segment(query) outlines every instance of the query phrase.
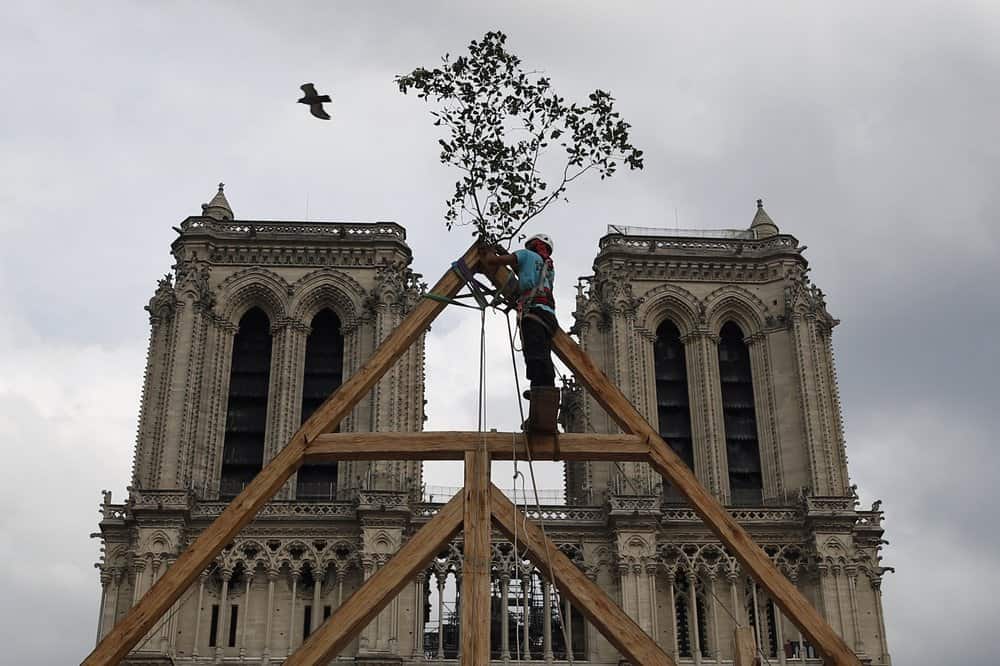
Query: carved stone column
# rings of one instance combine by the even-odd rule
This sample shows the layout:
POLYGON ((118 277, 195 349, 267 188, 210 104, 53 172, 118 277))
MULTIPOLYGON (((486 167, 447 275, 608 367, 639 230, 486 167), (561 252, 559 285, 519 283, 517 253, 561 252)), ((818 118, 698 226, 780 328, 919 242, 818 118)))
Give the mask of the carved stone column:
POLYGON ((240 624, 239 633, 239 655, 242 662, 246 657, 246 649, 247 629, 249 618, 251 585, 254 577, 254 572, 247 569, 244 574, 245 580, 245 585, 243 601, 243 612, 239 620, 240 624))
POLYGON ((753 612, 755 620, 754 627, 755 638, 758 649, 763 650, 763 635, 761 630, 762 618, 758 602, 757 585, 756 581, 752 577, 749 581, 751 586, 751 593, 753 608, 753 612))
POLYGON ((443 594, 445 589, 446 577, 442 572, 438 572, 436 576, 438 599, 438 637, 437 653, 436 657, 439 661, 444 659, 444 649, 443 645, 444 623, 443 610, 444 612, 443 594))
POLYGON ((778 439, 777 408, 773 384, 773 374, 771 366, 769 339, 767 335, 760 333, 749 337, 746 341, 750 355, 758 442, 762 476, 762 494, 764 500, 780 500, 784 495, 784 488, 780 447, 778 439))
POLYGON ((294 638, 295 618, 295 610, 297 594, 297 587, 301 572, 295 569, 290 570, 291 588, 291 595, 289 615, 289 628, 287 642, 287 655, 290 656, 296 647, 294 638))
POLYGON ((202 612, 204 601, 204 592, 205 584, 208 578, 208 570, 200 572, 198 580, 198 598, 195 616, 194 637, 192 651, 192 658, 198 659, 200 652, 200 632, 202 621, 202 612))
POLYGON ((156 462, 163 444, 164 415, 169 395, 171 369, 175 342, 175 318, 178 306, 177 295, 172 283, 172 276, 168 274, 158 281, 156 292, 145 309, 149 312, 150 331, 145 378, 142 393, 133 480, 134 484, 143 487, 156 487, 156 462))
MULTIPOLYGON (((181 603, 180 599, 174 602, 168 612, 168 617, 164 624, 164 629, 166 640, 165 653, 171 656, 176 655, 177 627, 180 619, 181 603)), ((165 569, 161 574, 171 567, 176 561, 176 557, 167 556, 165 569)))
POLYGON ((857 654, 861 655, 865 653, 865 647, 861 631, 859 620, 859 611, 857 601, 856 587, 857 581, 857 566, 850 566, 846 568, 848 588, 850 601, 850 612, 852 620, 852 628, 854 636, 854 649, 857 654))
POLYGON ((509 592, 510 574, 505 569, 501 574, 501 658, 506 665, 510 660, 509 625, 509 592))
POLYGON ((423 646, 424 640, 424 628, 423 617, 425 593, 426 572, 421 572, 416 575, 413 587, 414 598, 413 607, 413 644, 411 652, 411 660, 415 662, 422 662, 424 658, 423 646))
POLYGON ((554 658, 552 647, 552 635, 551 618, 552 612, 550 583, 544 579, 542 580, 543 604, 543 658, 547 663, 551 663, 554 658))
POLYGON ((720 639, 718 607, 718 599, 716 593, 716 585, 717 575, 716 571, 712 570, 709 573, 709 584, 711 592, 711 597, 713 634, 715 662, 720 664, 721 658, 721 649, 722 643, 720 639))
POLYGON ((696 573, 692 570, 686 571, 688 586, 689 616, 691 620, 689 624, 689 635, 691 639, 692 653, 695 665, 700 665, 702 661, 702 657, 700 640, 698 606, 697 602, 696 579, 696 573))
POLYGON ((132 590, 132 606, 135 606, 145 592, 144 575, 146 564, 145 559, 138 556, 134 556, 132 564, 133 583, 132 590))
POLYGON ((100 575, 101 589, 102 589, 99 610, 99 619, 97 628, 95 644, 100 642, 102 637, 106 620, 107 609, 109 597, 109 591, 112 580, 112 573, 108 570, 102 567, 100 575))
MULTIPOLYGON (((284 447, 301 424, 302 384, 306 343, 309 331, 308 325, 288 316, 279 322, 272 322, 272 349, 270 389, 268 399, 268 420, 264 451, 264 461, 265 465, 284 447)), ((295 472, 279 493, 276 498, 293 498, 298 477, 295 472)))
POLYGON ((672 567, 667 569, 667 577, 669 588, 669 598, 671 617, 672 635, 672 656, 676 662, 679 657, 678 627, 677 623, 676 600, 675 585, 677 577, 677 571, 672 567))
POLYGON ((703 485, 724 504, 729 502, 728 470, 726 464, 724 422, 718 361, 718 336, 709 332, 707 328, 700 328, 681 338, 685 351, 692 421, 692 434, 694 445, 694 472, 703 485))
POLYGON ((222 582, 220 596, 220 614, 216 639, 216 647, 215 656, 216 662, 221 662, 224 655, 224 646, 228 643, 229 613, 229 584, 231 580, 233 572, 231 568, 223 568, 220 573, 222 582))
POLYGON ((322 612, 322 586, 326 576, 326 572, 325 567, 320 570, 318 565, 314 564, 315 569, 312 571, 313 587, 313 591, 311 632, 316 630, 323 623, 322 612))
POLYGON ((563 606, 563 612, 562 617, 564 629, 564 641, 566 645, 566 658, 568 662, 572 664, 575 660, 575 656, 573 648, 574 643, 573 634, 574 629, 573 624, 572 607, 569 599, 564 599, 563 606))
POLYGON ((193 258, 177 257, 176 311, 172 323, 174 328, 168 366, 164 375, 166 393, 160 407, 163 417, 160 438, 155 456, 156 463, 151 486, 157 488, 183 488, 190 482, 194 449, 194 436, 202 410, 202 372, 204 364, 208 321, 215 303, 215 297, 209 285, 210 269, 205 262, 193 258))
POLYGON ((880 637, 879 641, 880 645, 881 658, 887 666, 891 666, 891 658, 888 652, 882 601, 881 584, 881 578, 879 577, 872 580, 872 585, 874 593, 876 610, 879 625, 880 637))
POLYGON ((275 584, 280 575, 280 571, 272 568, 267 570, 267 603, 265 621, 264 642, 262 656, 262 665, 267 666, 270 664, 271 654, 271 641, 273 630, 273 612, 275 584))
POLYGON ((732 608, 732 613, 734 620, 734 624, 730 630, 735 631, 742 620, 743 616, 739 602, 737 589, 736 585, 739 575, 735 568, 727 571, 726 577, 729 583, 730 591, 730 601, 732 608))
POLYGON ((835 606, 837 614, 837 630, 841 637, 846 637, 846 629, 844 619, 843 601, 840 586, 840 579, 843 568, 839 564, 831 567, 835 601, 835 606))
POLYGON ((527 660, 531 659, 529 628, 530 622, 530 597, 532 590, 532 577, 530 571, 526 574, 523 574, 521 579, 522 587, 523 621, 524 625, 522 651, 521 657, 527 660))
POLYGON ((655 561, 651 560, 644 565, 646 578, 648 587, 648 594, 650 610, 650 635, 656 637, 660 634, 658 611, 656 579, 658 569, 658 565, 655 561))
POLYGON ((799 378, 799 386, 803 409, 807 449, 809 453, 814 495, 845 495, 848 490, 839 412, 839 400, 835 386, 831 385, 834 380, 827 333, 820 330, 817 313, 815 309, 795 312, 792 316, 792 335, 799 378))

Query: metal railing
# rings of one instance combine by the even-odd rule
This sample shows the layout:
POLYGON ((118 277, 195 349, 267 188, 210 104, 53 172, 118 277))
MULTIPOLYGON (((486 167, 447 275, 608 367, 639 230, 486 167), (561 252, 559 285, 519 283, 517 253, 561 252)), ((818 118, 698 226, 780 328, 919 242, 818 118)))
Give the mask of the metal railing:
POLYGON ((719 229, 689 229, 667 228, 643 227, 623 225, 608 225, 606 234, 616 234, 628 236, 665 237, 686 237, 732 239, 743 240, 756 240, 756 232, 749 230, 719 229))

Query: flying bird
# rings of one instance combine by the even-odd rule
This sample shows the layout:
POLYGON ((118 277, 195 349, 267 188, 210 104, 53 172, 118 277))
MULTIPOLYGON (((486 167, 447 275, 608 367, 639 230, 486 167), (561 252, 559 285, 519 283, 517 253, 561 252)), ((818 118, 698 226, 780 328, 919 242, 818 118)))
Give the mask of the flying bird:
POLYGON ((330 120, 331 116, 326 112, 322 105, 332 101, 329 95, 319 95, 316 90, 313 83, 306 83, 300 86, 305 95, 297 102, 309 105, 311 114, 316 117, 325 120, 330 120))

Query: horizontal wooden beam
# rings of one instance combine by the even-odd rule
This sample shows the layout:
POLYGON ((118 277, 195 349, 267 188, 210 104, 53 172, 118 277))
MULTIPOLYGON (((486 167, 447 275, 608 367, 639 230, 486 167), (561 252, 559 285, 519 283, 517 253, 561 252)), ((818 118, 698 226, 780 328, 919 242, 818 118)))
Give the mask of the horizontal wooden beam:
POLYGON ((544 577, 548 579, 551 573, 559 592, 571 601, 584 615, 632 664, 644 666, 676 666, 674 662, 651 637, 642 630, 595 582, 591 580, 570 561, 533 521, 528 520, 495 485, 491 485, 490 494, 492 520, 507 538, 513 541, 516 532, 518 543, 526 548, 529 557, 544 577))
MULTIPOLYGON (((499 432, 443 432, 397 433, 383 432, 379 433, 337 433, 320 435, 308 445, 304 454, 309 461, 370 460, 462 460, 466 452, 474 450, 484 443, 491 458, 495 460, 511 460, 515 454, 520 461, 528 458, 523 433, 499 432)), ((558 446, 553 436, 530 435, 531 458, 535 460, 599 460, 648 461, 649 446, 639 437, 632 435, 607 435, 583 433, 567 433, 558 435, 558 446)))
POLYGON ((430 521, 414 534, 392 558, 368 579, 284 662, 284 666, 311 666, 330 663, 376 616, 402 589, 405 585, 431 561, 459 531, 463 522, 464 496, 460 493, 454 496, 430 521))

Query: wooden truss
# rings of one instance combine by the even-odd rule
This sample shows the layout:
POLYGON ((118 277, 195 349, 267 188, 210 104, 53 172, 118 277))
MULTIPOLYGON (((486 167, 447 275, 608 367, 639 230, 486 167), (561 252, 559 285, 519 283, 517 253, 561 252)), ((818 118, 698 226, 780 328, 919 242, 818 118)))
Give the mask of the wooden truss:
MULTIPOLYGON (((490 460, 526 456, 525 438, 513 433, 331 433, 445 307, 445 302, 428 298, 421 301, 354 375, 347 379, 312 415, 286 445, 172 565, 82 663, 86 666, 118 664, 285 482, 304 461, 354 459, 465 460, 465 486, 382 567, 336 610, 284 664, 301 666, 325 663, 336 656, 459 531, 464 529, 463 602, 461 608, 461 665, 482 666, 490 662, 490 538, 493 525, 510 538, 516 530, 532 561, 584 615, 633 665, 640 666, 674 665, 674 661, 610 597, 583 573, 489 481, 490 460)), ((562 460, 627 460, 647 462, 684 495, 705 523, 826 659, 826 664, 861 666, 856 655, 709 492, 702 487, 691 471, 619 390, 566 333, 558 330, 552 341, 556 353, 624 431, 624 435, 562 434, 555 437, 529 437, 533 459, 562 460)), ((431 290, 432 295, 449 299, 456 295, 465 282, 450 269, 431 290)), ((480 265, 480 247, 473 245, 462 258, 475 271, 480 265)), ((501 286, 513 279, 508 269, 501 266, 489 279, 501 286)))

